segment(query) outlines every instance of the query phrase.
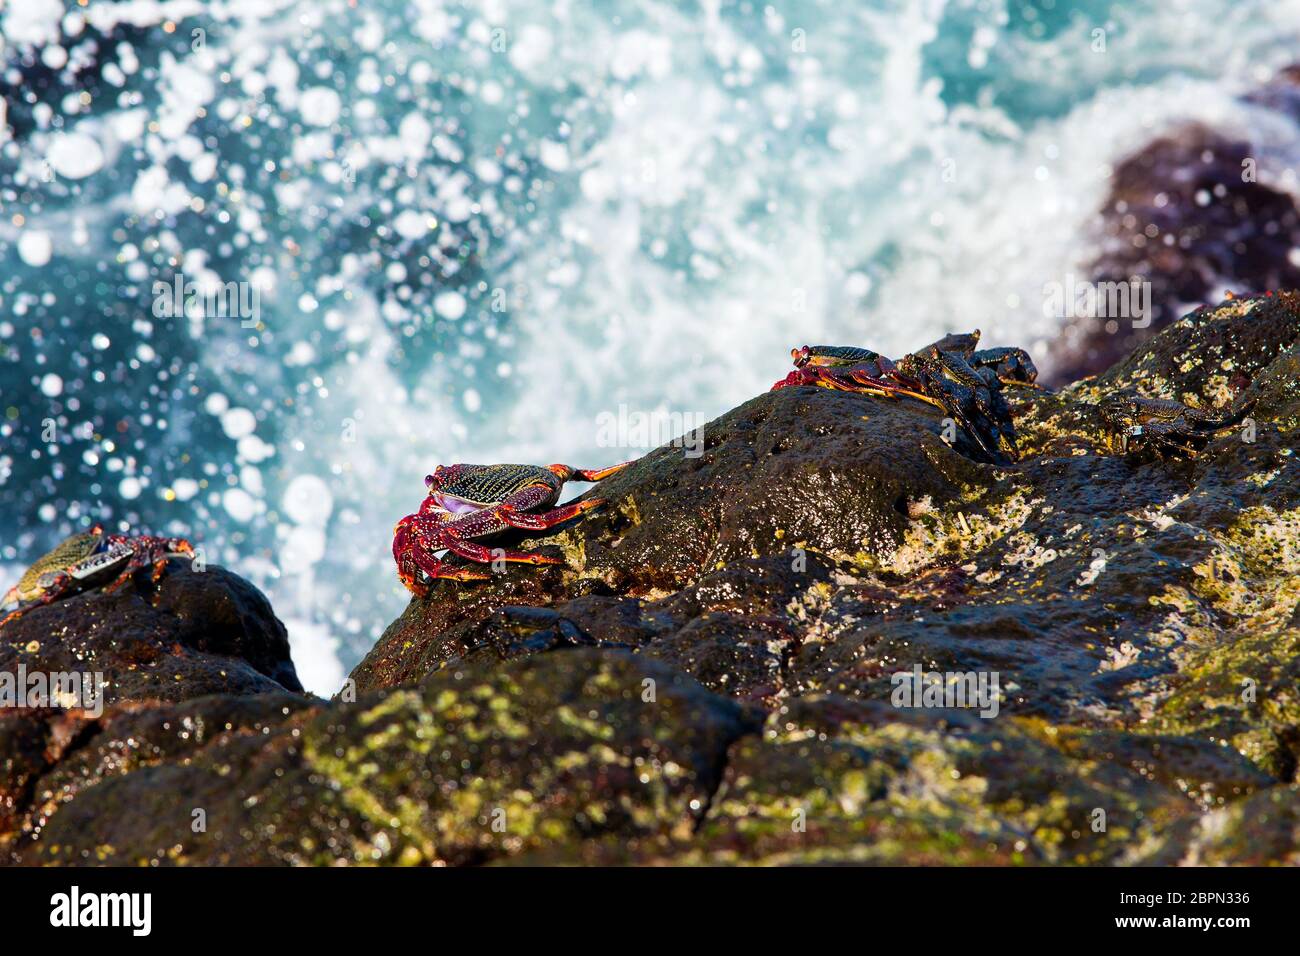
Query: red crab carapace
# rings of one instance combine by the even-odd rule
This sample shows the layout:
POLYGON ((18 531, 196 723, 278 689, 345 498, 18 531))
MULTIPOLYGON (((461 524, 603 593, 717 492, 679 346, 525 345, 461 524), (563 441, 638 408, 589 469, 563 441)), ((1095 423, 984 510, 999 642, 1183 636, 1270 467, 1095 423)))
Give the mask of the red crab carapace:
POLYGON ((536 564, 556 564, 562 560, 541 553, 489 548, 475 541, 515 528, 536 531, 548 529, 603 504, 604 499, 588 499, 553 509, 565 483, 571 480, 596 482, 626 467, 630 461, 603 469, 578 469, 558 463, 547 467, 516 464, 439 466, 425 480, 429 492, 417 513, 402 518, 394 528, 393 552, 400 581, 418 597, 427 593, 430 581, 441 578, 463 581, 487 579, 490 575, 478 568, 448 565, 435 554, 446 550, 472 561, 489 564, 495 560, 536 564))

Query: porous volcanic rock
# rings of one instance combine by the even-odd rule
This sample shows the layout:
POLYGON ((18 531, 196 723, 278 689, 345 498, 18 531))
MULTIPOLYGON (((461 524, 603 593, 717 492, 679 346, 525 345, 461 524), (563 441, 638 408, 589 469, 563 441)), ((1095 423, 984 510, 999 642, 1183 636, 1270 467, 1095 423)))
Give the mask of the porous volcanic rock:
POLYGON ((186 561, 173 560, 156 585, 149 584, 147 573, 110 594, 99 588, 32 609, 0 630, 0 671, 16 672, 20 664, 29 672, 101 672, 105 682, 105 703, 151 699, 179 701, 206 694, 225 693, 245 694, 279 690, 303 691, 290 658, 287 634, 264 595, 245 580, 218 566, 194 571, 186 561))
MULTIPOLYGON (((1300 471, 1294 448, 1300 420, 1300 295, 1237 298, 1189 313, 1099 376, 1054 392, 1023 389, 1011 393, 1023 459, 1009 468, 976 463, 962 441, 944 442, 941 413, 922 403, 798 387, 758 396, 707 426, 699 458, 665 446, 589 491, 608 505, 546 535, 502 537, 503 546, 551 549, 564 565, 511 567, 481 584, 440 582, 395 620, 334 702, 278 691, 160 700, 150 682, 100 716, 45 710, 0 717, 0 850, 19 863, 655 863, 1166 864, 1294 862, 1300 857, 1295 788, 1300 745, 1300 471), (1251 400, 1251 415, 1189 460, 1118 448, 1096 404, 1122 390, 1220 410, 1251 400), (892 676, 915 669, 998 678, 998 706, 897 707, 892 676)), ((89 596, 65 603, 61 641, 105 625, 89 596)))
POLYGON ((619 652, 583 649, 492 666, 441 672, 414 688, 363 696, 353 704, 309 705, 299 697, 217 698, 108 714, 88 740, 30 787, 47 819, 37 839, 19 840, 15 852, 23 863, 189 863, 193 864, 476 863, 559 845, 572 847, 611 836, 632 847, 688 838, 705 814, 724 768, 729 744, 758 727, 757 716, 662 665, 619 652), (206 829, 195 833, 191 824, 200 809, 206 829))

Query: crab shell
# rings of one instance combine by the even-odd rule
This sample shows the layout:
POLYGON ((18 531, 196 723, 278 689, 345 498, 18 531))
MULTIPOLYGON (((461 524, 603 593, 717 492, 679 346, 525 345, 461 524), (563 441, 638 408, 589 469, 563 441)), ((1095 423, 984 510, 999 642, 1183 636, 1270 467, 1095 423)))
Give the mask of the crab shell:
POLYGON ((429 495, 441 509, 453 515, 469 514, 505 501, 513 494, 535 484, 544 484, 551 487, 557 498, 565 481, 551 469, 539 466, 516 464, 482 465, 456 464, 436 467, 433 474, 426 476, 425 483, 429 495))

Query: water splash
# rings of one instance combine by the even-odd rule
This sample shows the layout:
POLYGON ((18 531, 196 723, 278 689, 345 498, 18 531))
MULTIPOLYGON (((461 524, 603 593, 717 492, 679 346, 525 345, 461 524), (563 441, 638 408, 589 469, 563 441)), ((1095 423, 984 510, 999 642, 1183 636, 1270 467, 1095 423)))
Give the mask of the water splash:
POLYGON ((789 347, 807 342, 853 342, 898 355, 949 330, 981 327, 989 344, 1024 343, 1042 358, 1059 329, 1042 311, 1042 284, 1082 268, 1111 165, 1156 133, 1185 118, 1263 135, 1280 161, 1298 154, 1295 133, 1242 107, 1237 95, 1288 62, 1300 33, 1300 2, 1063 3, 921 2, 736 4, 600 3, 272 0, 67 3, 29 0, 2 12, 5 115, 0 154, 0 440, 0 561, 22 563, 90 520, 193 536, 209 555, 266 587, 323 686, 356 661, 405 601, 389 565, 389 529, 421 499, 423 477, 437 462, 510 460, 603 465, 640 451, 599 447, 597 416, 623 406, 717 415, 785 374, 789 347), (258 315, 206 315, 194 295, 178 316, 158 316, 157 299, 179 274, 209 292, 230 283, 257 290, 258 315))

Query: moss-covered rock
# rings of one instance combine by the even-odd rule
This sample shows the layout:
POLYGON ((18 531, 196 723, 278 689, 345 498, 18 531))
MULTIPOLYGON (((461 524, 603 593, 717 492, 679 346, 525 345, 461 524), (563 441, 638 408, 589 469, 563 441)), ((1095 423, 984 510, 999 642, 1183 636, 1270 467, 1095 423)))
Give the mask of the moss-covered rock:
POLYGON ((581 649, 436 674, 419 686, 327 705, 271 698, 214 698, 109 717, 74 759, 66 759, 35 782, 33 811, 49 817, 38 836, 15 847, 25 862, 264 864, 391 863, 477 863, 548 847, 616 835, 621 841, 687 840, 706 813, 732 741, 757 728, 756 716, 655 661, 616 651, 581 649), (51 816, 61 794, 72 794, 51 816))

